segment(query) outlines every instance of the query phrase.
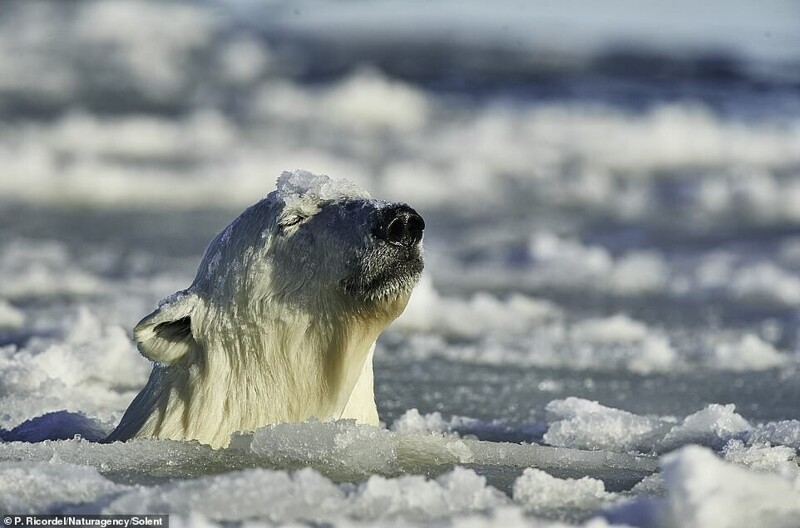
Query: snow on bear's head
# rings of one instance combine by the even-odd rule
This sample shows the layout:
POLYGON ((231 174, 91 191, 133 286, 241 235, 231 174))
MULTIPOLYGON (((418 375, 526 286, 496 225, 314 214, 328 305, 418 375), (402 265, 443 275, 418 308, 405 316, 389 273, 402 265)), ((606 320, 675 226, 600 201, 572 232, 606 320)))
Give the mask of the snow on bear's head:
POLYGON ((369 423, 378 423, 372 387, 372 352, 377 335, 403 310, 423 268, 421 242, 424 226, 422 218, 408 205, 375 200, 353 184, 299 170, 281 175, 276 190, 241 214, 210 243, 192 286, 165 299, 157 310, 143 319, 133 332, 141 353, 156 363, 150 382, 131 405, 111 440, 147 435, 175 439, 195 439, 214 445, 226 445, 233 431, 252 430, 268 423, 309 419, 352 418, 369 423))

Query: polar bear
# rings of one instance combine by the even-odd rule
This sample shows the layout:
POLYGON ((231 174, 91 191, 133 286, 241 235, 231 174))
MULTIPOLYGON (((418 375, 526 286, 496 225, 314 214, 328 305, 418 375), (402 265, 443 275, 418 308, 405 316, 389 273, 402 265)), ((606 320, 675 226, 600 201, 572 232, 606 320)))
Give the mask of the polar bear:
POLYGON ((140 320, 133 333, 140 352, 155 363, 147 385, 135 398, 107 442, 142 437, 197 441, 218 448, 228 445, 232 432, 254 430, 268 423, 349 418, 361 423, 378 425, 378 415, 374 397, 372 357, 377 337, 404 309, 423 268, 421 241, 425 225, 421 216, 408 205, 375 200, 351 183, 298 170, 281 174, 275 191, 245 211, 211 241, 191 286, 164 299, 157 310, 140 320))

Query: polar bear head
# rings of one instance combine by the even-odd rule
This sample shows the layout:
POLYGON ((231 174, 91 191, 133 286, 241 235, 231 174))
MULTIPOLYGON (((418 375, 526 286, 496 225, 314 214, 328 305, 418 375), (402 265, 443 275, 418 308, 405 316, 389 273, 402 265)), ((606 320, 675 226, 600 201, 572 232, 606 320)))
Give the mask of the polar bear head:
POLYGON ((423 268, 421 241, 425 225, 423 219, 408 205, 375 200, 351 183, 301 171, 281 175, 276 190, 241 214, 210 243, 191 287, 165 299, 157 310, 143 319, 133 333, 141 354, 156 362, 149 384, 131 405, 111 440, 149 435, 177 439, 194 438, 213 445, 225 445, 233 431, 250 430, 271 422, 337 418, 351 418, 377 424, 373 392, 371 355, 376 337, 403 310, 423 268))

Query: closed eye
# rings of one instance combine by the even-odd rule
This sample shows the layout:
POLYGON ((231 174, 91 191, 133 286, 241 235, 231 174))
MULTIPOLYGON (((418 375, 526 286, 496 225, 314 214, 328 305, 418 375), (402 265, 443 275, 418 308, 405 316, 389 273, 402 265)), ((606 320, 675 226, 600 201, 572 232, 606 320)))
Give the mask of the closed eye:
POLYGON ((280 222, 279 226, 283 229, 299 224, 307 218, 306 216, 298 215, 294 215, 280 222))

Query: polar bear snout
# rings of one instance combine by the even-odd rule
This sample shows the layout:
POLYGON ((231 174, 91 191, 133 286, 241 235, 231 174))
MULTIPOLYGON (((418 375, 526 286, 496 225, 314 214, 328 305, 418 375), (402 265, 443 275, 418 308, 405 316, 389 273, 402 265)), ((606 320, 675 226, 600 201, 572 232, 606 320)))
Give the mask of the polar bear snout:
POLYGON ((407 247, 412 247, 416 245, 421 241, 425 225, 423 218, 412 208, 405 204, 398 204, 383 209, 378 220, 378 224, 373 232, 376 237, 385 240, 391 244, 400 245, 407 247))
POLYGON ((372 200, 366 201, 351 201, 352 206, 356 212, 354 216, 367 213, 369 219, 362 225, 369 226, 365 234, 369 235, 348 261, 346 277, 341 283, 346 293, 362 301, 407 299, 418 280, 423 268, 422 242, 425 223, 421 216, 411 207, 403 203, 389 203, 372 200))

